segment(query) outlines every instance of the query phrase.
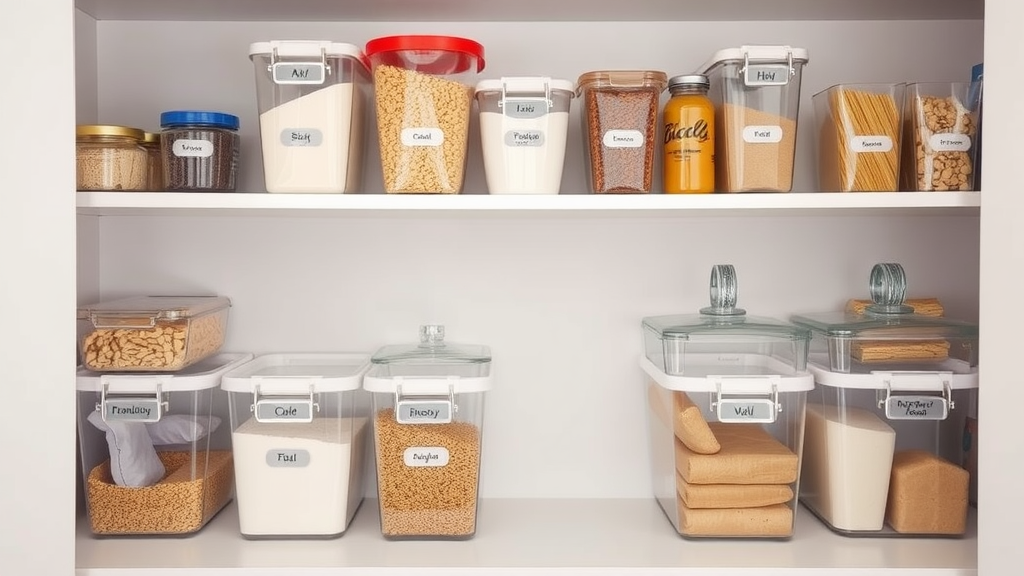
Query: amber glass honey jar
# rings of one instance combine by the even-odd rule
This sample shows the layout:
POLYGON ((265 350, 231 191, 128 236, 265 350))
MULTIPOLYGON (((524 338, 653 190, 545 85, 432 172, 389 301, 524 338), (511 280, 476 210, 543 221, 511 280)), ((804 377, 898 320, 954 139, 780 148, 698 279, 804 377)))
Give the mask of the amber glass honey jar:
POLYGON ((669 193, 710 193, 715 191, 714 143, 714 106, 708 97, 709 81, 705 75, 678 75, 669 79, 670 100, 666 103, 663 116, 664 128, 664 157, 663 168, 664 192, 669 193))

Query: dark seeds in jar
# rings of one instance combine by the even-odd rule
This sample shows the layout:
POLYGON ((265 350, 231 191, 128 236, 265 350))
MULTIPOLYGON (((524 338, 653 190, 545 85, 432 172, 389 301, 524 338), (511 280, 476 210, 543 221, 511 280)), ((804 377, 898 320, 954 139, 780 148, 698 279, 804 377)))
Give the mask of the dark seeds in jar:
POLYGON ((652 87, 641 87, 625 89, 604 87, 586 90, 585 104, 589 152, 593 192, 644 193, 651 191, 656 137, 656 125, 659 103, 659 89, 652 87))
POLYGON ((163 158, 163 174, 165 189, 182 191, 201 190, 231 191, 235 189, 236 174, 239 151, 239 138, 236 132, 220 129, 195 127, 191 128, 165 129, 161 137, 161 146, 163 158))

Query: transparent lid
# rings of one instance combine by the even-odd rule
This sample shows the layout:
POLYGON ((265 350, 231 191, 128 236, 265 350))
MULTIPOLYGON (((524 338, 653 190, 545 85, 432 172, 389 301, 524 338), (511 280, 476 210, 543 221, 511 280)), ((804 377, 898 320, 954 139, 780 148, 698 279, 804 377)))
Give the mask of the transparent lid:
POLYGON ((761 340, 808 341, 810 337, 810 330, 774 319, 747 315, 745 310, 736 307, 737 297, 737 284, 735 271, 732 265, 715 265, 712 270, 710 282, 710 306, 700 309, 699 314, 684 314, 648 317, 643 319, 643 327, 656 333, 661 339, 692 340, 713 340, 724 341, 754 338, 761 340))
POLYGON ((78 308, 77 318, 81 320, 88 319, 99 325, 101 319, 115 319, 119 317, 132 319, 145 318, 156 320, 176 320, 205 315, 230 306, 230 301, 227 297, 217 296, 137 296, 101 302, 78 308))
POLYGON ((907 283, 904 269, 898 263, 879 263, 872 268, 869 285, 872 304, 866 307, 862 313, 841 311, 796 315, 790 319, 794 323, 830 337, 913 340, 936 338, 976 338, 978 334, 978 325, 945 318, 915 314, 912 307, 904 304, 907 283))
POLYGON ((488 346, 451 343, 444 340, 445 331, 443 325, 420 325, 420 338, 418 343, 409 344, 389 345, 381 348, 370 358, 373 365, 402 365, 404 372, 409 373, 409 369, 418 366, 427 367, 429 374, 436 374, 438 366, 450 366, 453 371, 451 375, 460 375, 459 367, 464 366, 475 373, 481 364, 491 363, 491 354, 488 346))

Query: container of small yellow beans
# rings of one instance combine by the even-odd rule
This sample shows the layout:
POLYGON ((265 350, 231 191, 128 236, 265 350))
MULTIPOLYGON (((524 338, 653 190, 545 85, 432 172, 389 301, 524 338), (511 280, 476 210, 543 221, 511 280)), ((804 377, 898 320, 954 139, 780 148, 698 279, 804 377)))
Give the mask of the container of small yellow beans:
POLYGON ((429 325, 420 327, 420 342, 411 344, 384 346, 371 357, 371 365, 363 380, 364 389, 373 393, 373 423, 381 530, 386 539, 467 540, 476 534, 481 450, 484 393, 491 388, 491 356, 489 346, 445 342, 443 326, 429 325))
POLYGON ((471 109, 476 78, 485 66, 483 46, 472 40, 450 36, 405 35, 376 38, 367 43, 365 50, 373 72, 381 160, 385 190, 389 193, 424 193, 457 194, 463 187, 471 109))

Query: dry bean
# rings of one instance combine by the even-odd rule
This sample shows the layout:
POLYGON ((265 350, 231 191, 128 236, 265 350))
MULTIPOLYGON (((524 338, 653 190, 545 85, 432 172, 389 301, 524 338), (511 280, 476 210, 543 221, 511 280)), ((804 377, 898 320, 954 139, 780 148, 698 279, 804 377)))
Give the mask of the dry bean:
POLYGON ((195 453, 195 471, 192 466, 192 453, 187 451, 157 452, 166 470, 165 477, 157 484, 145 488, 116 486, 111 476, 109 459, 91 470, 86 483, 89 515, 93 533, 106 535, 149 534, 186 534, 200 530, 230 499, 233 486, 233 464, 231 451, 200 451, 195 453))

